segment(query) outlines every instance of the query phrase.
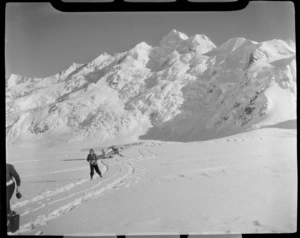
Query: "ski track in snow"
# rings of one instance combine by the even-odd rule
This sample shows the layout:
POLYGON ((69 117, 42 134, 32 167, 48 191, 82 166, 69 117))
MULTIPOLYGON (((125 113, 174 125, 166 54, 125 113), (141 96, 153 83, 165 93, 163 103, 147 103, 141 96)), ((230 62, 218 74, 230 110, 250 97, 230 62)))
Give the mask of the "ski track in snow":
MULTIPOLYGON (((67 191, 72 189, 77 186, 87 182, 90 180, 87 178, 83 179, 81 179, 81 180, 75 183, 71 183, 67 185, 53 191, 47 191, 33 198, 20 202, 17 203, 11 206, 12 209, 14 209, 22 207, 32 203, 37 202, 41 200, 45 199, 67 191)), ((108 170, 108 165, 102 161, 100 161, 103 165, 104 170, 101 170, 103 174, 107 172, 108 170)), ((70 171, 75 171, 73 170, 67 170, 70 171)), ((50 174, 48 173, 43 173, 46 174, 50 174)), ((84 169, 86 169, 85 167, 84 169)))
POLYGON ((60 198, 56 200, 52 201, 48 203, 50 205, 63 200, 67 199, 71 197, 73 197, 79 194, 84 193, 90 190, 94 189, 98 187, 106 181, 111 179, 115 177, 120 174, 121 170, 119 167, 119 171, 116 173, 111 177, 107 179, 101 180, 101 182, 91 187, 86 189, 79 192, 74 193, 68 196, 60 198))
POLYGON ((27 200, 20 202, 17 203, 11 206, 12 209, 14 209, 22 207, 32 203, 37 202, 43 199, 45 199, 58 194, 61 193, 65 192, 73 188, 78 185, 82 184, 90 180, 88 179, 83 179, 78 182, 69 184, 53 191, 47 191, 42 194, 28 200, 27 200))
POLYGON ((157 157, 157 155, 147 149, 143 148, 143 152, 139 148, 135 148, 139 155, 135 158, 127 159, 113 159, 113 163, 110 165, 106 164, 103 160, 100 160, 103 166, 101 170, 105 173, 111 167, 116 165, 118 168, 117 172, 110 177, 100 181, 100 182, 90 187, 86 187, 84 190, 70 194, 63 194, 72 189, 73 189, 77 186, 87 182, 90 179, 83 179, 76 183, 72 183, 53 191, 48 191, 40 195, 25 201, 17 203, 12 206, 13 209, 23 207, 31 204, 38 203, 37 207, 26 210, 21 216, 22 217, 46 207, 79 195, 80 196, 72 201, 67 201, 65 205, 62 205, 54 210, 46 214, 40 215, 19 227, 21 228, 14 234, 21 234, 32 230, 40 226, 46 225, 49 221, 58 217, 70 211, 79 205, 91 199, 99 197, 105 192, 110 190, 114 190, 118 187, 124 186, 124 188, 130 187, 132 183, 137 183, 141 180, 139 177, 134 177, 134 179, 130 181, 128 179, 133 177, 136 171, 139 167, 134 166, 131 162, 150 159, 157 157), (53 196, 61 194, 64 196, 50 202, 41 203, 41 200, 49 201, 49 197, 53 196), (145 152, 152 154, 149 156, 145 155, 145 152), (125 174, 120 175, 125 172, 125 174))
MULTIPOLYGON (((37 162, 41 162, 41 160, 25 160, 23 161, 12 161, 10 162, 14 164, 23 163, 28 163, 37 162)), ((43 160, 43 162, 46 161, 59 161, 62 159, 45 159, 47 160, 43 160)))
MULTIPOLYGON (((18 233, 23 233, 31 230, 39 226, 48 224, 47 223, 47 222, 58 217, 59 216, 64 214, 70 211, 82 203, 85 202, 90 199, 98 197, 104 192, 110 189, 111 189, 127 177, 130 176, 133 170, 129 165, 128 168, 128 172, 124 175, 119 178, 116 179, 112 182, 101 188, 100 189, 86 194, 63 206, 62 206, 48 214, 39 216, 34 220, 27 223, 21 226, 18 233)), ((118 171, 117 176, 119 173, 118 171)))
MULTIPOLYGON (((101 182, 91 187, 80 191, 72 194, 68 196, 65 196, 61 198, 55 200, 47 203, 47 205, 51 205, 58 202, 62 201, 75 196, 79 194, 81 194, 85 193, 90 190, 94 189, 98 187, 106 181, 111 179, 118 175, 120 173, 120 169, 119 168, 119 172, 115 174, 111 177, 103 180, 101 180, 101 182)), ((37 211, 38 210, 46 206, 44 203, 43 205, 37 208, 30 211, 31 212, 37 211)), ((20 216, 29 214, 29 212, 27 211, 20 216)))
POLYGON ((81 166, 82 167, 73 168, 71 169, 61 170, 49 172, 45 172, 41 173, 28 175, 24 175, 23 178, 34 177, 44 175, 54 174, 68 172, 81 170, 85 170, 87 168, 85 168, 81 166))

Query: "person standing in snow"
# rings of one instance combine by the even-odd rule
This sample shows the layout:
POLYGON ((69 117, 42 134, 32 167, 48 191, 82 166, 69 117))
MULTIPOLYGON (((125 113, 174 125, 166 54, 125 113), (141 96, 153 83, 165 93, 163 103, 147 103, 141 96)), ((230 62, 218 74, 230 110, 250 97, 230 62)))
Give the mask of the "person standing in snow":
POLYGON ((93 179, 94 171, 95 169, 97 173, 98 173, 101 178, 102 176, 100 169, 99 171, 98 163, 98 159, 99 159, 96 154, 95 154, 93 149, 90 149, 90 151, 87 157, 87 161, 89 162, 90 166, 90 172, 91 180, 93 179))
POLYGON ((6 198, 7 212, 7 216, 8 216, 14 213, 13 212, 10 207, 10 201, 14 192, 15 188, 15 184, 16 182, 17 187, 16 188, 16 195, 18 199, 22 197, 20 190, 21 180, 19 175, 12 164, 6 164, 6 198), (15 179, 15 182, 14 181, 15 179))

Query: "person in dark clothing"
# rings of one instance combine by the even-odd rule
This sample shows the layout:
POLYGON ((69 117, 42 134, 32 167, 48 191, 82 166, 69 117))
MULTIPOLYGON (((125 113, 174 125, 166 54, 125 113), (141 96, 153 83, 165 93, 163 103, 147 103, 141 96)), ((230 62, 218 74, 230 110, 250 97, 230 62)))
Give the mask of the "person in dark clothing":
POLYGON ((22 196, 20 190, 21 180, 19 175, 12 164, 6 164, 6 199, 7 211, 7 215, 9 215, 13 213, 13 212, 10 207, 10 201, 14 192, 15 188, 15 183, 16 183, 17 186, 16 189, 17 196, 18 198, 22 196), (13 181, 15 180, 15 182, 13 181))
POLYGON ((117 154, 121 157, 125 157, 123 155, 119 153, 119 149, 115 146, 114 145, 110 147, 112 150, 114 154, 117 154))
POLYGON ((93 149, 90 149, 89 155, 87 157, 87 161, 89 162, 90 166, 90 172, 91 180, 93 179, 94 171, 95 169, 97 173, 98 173, 101 178, 102 176, 100 169, 99 171, 98 163, 98 159, 99 159, 95 153, 94 153, 93 149))

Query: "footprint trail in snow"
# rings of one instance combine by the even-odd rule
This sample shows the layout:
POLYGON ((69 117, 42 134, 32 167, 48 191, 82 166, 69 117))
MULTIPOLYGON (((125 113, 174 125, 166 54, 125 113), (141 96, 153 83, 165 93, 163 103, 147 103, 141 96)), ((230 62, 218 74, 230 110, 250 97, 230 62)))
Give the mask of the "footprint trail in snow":
POLYGON ((96 178, 91 181, 87 178, 80 179, 78 182, 68 184, 57 189, 44 192, 41 194, 26 200, 18 202, 12 205, 12 209, 22 209, 20 224, 20 229, 15 234, 24 234, 31 231, 36 228, 45 225, 50 221, 72 210, 76 207, 91 199, 94 199, 100 196, 107 191, 113 191, 122 188, 129 188, 133 183, 137 183, 140 181, 140 177, 135 174, 138 169, 140 176, 145 173, 144 169, 134 164, 134 162, 146 160, 155 158, 157 155, 145 148, 138 146, 138 148, 134 148, 130 151, 136 156, 127 156, 119 158, 101 160, 103 178, 96 178))

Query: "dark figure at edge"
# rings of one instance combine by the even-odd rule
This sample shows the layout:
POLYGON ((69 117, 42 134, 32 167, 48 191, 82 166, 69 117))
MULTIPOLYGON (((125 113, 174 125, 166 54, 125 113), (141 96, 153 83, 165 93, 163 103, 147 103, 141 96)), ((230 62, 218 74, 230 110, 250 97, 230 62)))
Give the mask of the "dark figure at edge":
POLYGON ((19 175, 13 165, 9 164, 6 164, 6 198, 7 216, 7 226, 9 223, 9 216, 12 216, 17 213, 11 210, 10 203, 10 202, 16 187, 16 195, 19 200, 22 196, 21 192, 20 191, 21 180, 19 175), (15 183, 16 183, 17 186, 15 186, 15 183))

